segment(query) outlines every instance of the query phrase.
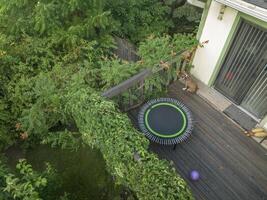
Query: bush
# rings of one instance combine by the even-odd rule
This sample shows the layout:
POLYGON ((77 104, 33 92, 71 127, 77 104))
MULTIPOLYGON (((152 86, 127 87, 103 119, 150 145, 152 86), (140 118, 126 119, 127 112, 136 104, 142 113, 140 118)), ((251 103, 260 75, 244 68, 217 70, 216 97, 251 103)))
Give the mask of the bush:
POLYGON ((132 42, 137 42, 141 41, 149 35, 153 33, 156 34, 160 34, 168 31, 169 28, 173 26, 172 21, 166 17, 169 9, 167 5, 162 4, 162 2, 157 0, 136 0, 126 1, 108 0, 106 5, 107 9, 111 11, 111 14, 115 20, 120 24, 119 29, 115 33, 122 37, 129 38, 132 42))
POLYGON ((125 114, 122 114, 117 110, 112 102, 105 101, 95 94, 90 95, 85 88, 80 88, 80 91, 70 92, 64 97, 67 99, 65 109, 69 115, 74 119, 82 135, 83 141, 92 147, 98 148, 102 153, 106 163, 108 171, 116 178, 117 183, 121 184, 128 187, 135 192, 136 196, 140 199, 152 200, 157 199, 180 200, 193 199, 190 191, 185 181, 178 176, 174 168, 170 167, 167 161, 159 160, 157 156, 148 152, 148 141, 132 126, 130 121, 125 114), (140 156, 140 161, 133 159, 137 152, 140 156))
POLYGON ((26 159, 20 159, 16 166, 16 169, 18 173, 14 174, 9 171, 9 170, 1 160, 0 163, 0 198, 3 200, 19 199, 20 200, 43 200, 41 199, 49 200, 58 199, 58 198, 67 200, 66 196, 55 195, 57 190, 60 186, 61 183, 57 181, 57 175, 55 169, 51 167, 50 163, 47 163, 46 169, 40 173, 33 170, 31 165, 27 163, 26 159))

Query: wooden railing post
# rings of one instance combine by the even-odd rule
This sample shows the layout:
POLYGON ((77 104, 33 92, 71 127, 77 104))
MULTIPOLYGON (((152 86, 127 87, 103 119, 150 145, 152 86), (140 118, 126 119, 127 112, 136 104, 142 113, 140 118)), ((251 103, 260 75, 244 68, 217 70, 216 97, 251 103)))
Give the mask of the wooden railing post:
MULTIPOLYGON (((128 103, 127 107, 126 105, 126 110, 128 110, 136 107, 141 104, 142 104, 145 99, 145 90, 144 88, 146 79, 156 73, 156 74, 161 75, 158 73, 166 74, 163 72, 163 68, 160 68, 160 64, 151 68, 145 69, 139 73, 135 75, 115 86, 103 92, 102 95, 104 97, 110 99, 119 95, 127 91, 129 92, 128 103), (132 98, 132 92, 133 87, 137 87, 136 91, 140 92, 140 100, 137 104, 133 103, 136 101, 132 98), (158 68, 155 70, 156 66, 158 68)), ((178 60, 179 62, 180 60, 180 55, 185 51, 180 51, 182 52, 177 53, 177 55, 172 61, 168 63, 172 68, 178 60)), ((165 87, 170 83, 166 83, 167 84, 163 86, 165 87)), ((153 90, 152 86, 149 90, 153 90)))

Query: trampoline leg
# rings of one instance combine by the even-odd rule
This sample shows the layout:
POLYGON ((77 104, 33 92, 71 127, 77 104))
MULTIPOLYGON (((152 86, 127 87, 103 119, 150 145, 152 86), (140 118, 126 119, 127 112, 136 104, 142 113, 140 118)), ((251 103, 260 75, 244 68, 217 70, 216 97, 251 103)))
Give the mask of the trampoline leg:
POLYGON ((173 146, 173 150, 177 149, 176 148, 176 145, 178 144, 176 144, 173 146))

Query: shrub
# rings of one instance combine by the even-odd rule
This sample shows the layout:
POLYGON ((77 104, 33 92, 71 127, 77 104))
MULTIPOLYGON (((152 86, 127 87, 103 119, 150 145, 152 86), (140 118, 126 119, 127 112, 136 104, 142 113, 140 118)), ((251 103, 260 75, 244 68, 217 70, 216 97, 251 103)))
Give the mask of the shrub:
POLYGON ((144 199, 149 200, 159 199, 178 200, 193 199, 189 189, 184 180, 177 175, 174 168, 170 167, 167 161, 161 160, 155 155, 148 152, 148 141, 132 126, 130 121, 125 114, 121 114, 115 107, 113 103, 104 100, 96 94, 89 95, 86 88, 80 88, 80 90, 73 93, 69 92, 65 97, 67 99, 65 109, 68 115, 74 119, 82 135, 83 141, 92 147, 98 148, 102 153, 106 163, 108 171, 115 177, 117 182, 126 186, 133 190, 140 200, 144 199), (140 161, 136 161, 134 157, 135 152, 140 155, 140 161))
POLYGON ((58 198, 67 200, 65 195, 61 196, 56 194, 57 189, 60 188, 60 183, 57 178, 57 175, 55 169, 51 167, 49 163, 46 164, 46 169, 42 172, 37 172, 33 170, 31 165, 27 163, 26 159, 20 159, 16 166, 16 171, 19 172, 15 174, 10 172, 10 171, 2 161, 0 161, 0 198, 3 200, 19 199, 20 200, 40 200, 44 199, 48 200, 58 198))

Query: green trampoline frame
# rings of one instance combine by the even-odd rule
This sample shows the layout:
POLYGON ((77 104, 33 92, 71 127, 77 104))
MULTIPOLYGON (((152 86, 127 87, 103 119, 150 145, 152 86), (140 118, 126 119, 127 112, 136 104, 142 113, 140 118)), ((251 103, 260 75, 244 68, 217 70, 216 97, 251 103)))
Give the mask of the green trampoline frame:
POLYGON ((193 128, 193 121, 191 111, 181 102, 175 99, 171 98, 157 98, 159 99, 154 99, 144 104, 140 111, 139 110, 138 121, 139 127, 142 133, 148 138, 152 141, 160 144, 167 145, 175 145, 185 140, 191 135, 193 128), (174 108, 181 114, 183 122, 182 128, 177 132, 172 134, 166 134, 160 133, 154 130, 150 126, 148 121, 149 114, 152 109, 158 106, 162 106, 163 105, 170 106, 174 108))

